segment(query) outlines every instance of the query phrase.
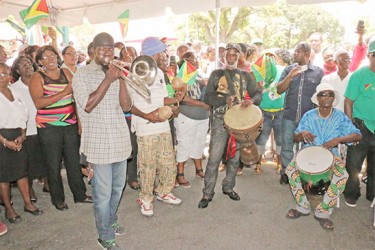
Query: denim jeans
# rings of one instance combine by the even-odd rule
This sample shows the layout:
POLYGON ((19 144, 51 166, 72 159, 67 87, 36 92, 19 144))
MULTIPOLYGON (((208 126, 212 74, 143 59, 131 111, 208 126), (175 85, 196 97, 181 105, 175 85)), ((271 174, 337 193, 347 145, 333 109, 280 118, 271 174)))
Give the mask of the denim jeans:
POLYGON ((292 161, 294 154, 293 148, 295 143, 294 142, 294 132, 298 125, 298 123, 286 119, 282 119, 282 144, 281 153, 282 167, 281 174, 284 174, 286 168, 291 161, 292 161))
POLYGON ((93 164, 94 176, 92 180, 94 213, 98 235, 101 240, 110 240, 115 239, 115 233, 112 224, 116 223, 118 218, 116 213, 120 202, 125 185, 126 177, 127 161, 125 161, 109 164, 93 164))
POLYGON ((130 137, 132 148, 131 159, 130 157, 127 161, 127 179, 128 183, 131 182, 138 181, 137 175, 138 171, 137 164, 137 158, 138 150, 137 137, 135 133, 130 131, 131 127, 131 121, 130 119, 126 119, 127 124, 130 132, 130 137))
POLYGON ((86 197, 86 187, 82 177, 81 168, 79 164, 80 159, 79 150, 79 140, 77 123, 76 125, 62 126, 54 126, 43 128, 38 128, 38 134, 43 151, 48 171, 47 178, 50 190, 52 204, 56 205, 57 203, 65 201, 63 183, 61 175, 61 164, 63 159, 66 170, 68 183, 73 195, 74 201, 83 201, 86 197))
POLYGON ((360 182, 358 176, 361 170, 364 159, 367 157, 367 174, 366 195, 366 199, 371 201, 374 199, 375 191, 375 184, 374 186, 375 176, 375 134, 370 131, 364 124, 361 120, 356 119, 355 125, 361 131, 362 135, 362 139, 357 145, 353 145, 348 147, 346 162, 346 168, 349 174, 349 178, 347 182, 345 192, 344 190, 344 195, 346 199, 350 199, 356 201, 360 196, 360 182))
MULTIPOLYGON (((203 195, 206 197, 212 198, 214 195, 214 189, 217 181, 219 164, 221 163, 223 153, 226 151, 226 145, 229 138, 229 135, 227 131, 224 126, 224 122, 222 118, 214 118, 212 122, 211 129, 209 149, 209 156, 205 174, 204 182, 203 195)), ((222 185, 222 190, 228 192, 232 191, 235 185, 235 180, 237 169, 239 165, 240 155, 238 150, 237 150, 234 157, 228 159, 226 171, 226 176, 223 180, 222 185)), ((239 148, 239 143, 237 143, 237 148, 239 148)))
POLYGON ((256 143, 258 147, 259 154, 261 155, 265 153, 265 147, 270 135, 272 129, 273 129, 276 146, 276 152, 279 156, 282 142, 282 136, 281 127, 283 111, 273 112, 269 112, 262 110, 263 115, 264 119, 262 131, 256 141, 256 143))

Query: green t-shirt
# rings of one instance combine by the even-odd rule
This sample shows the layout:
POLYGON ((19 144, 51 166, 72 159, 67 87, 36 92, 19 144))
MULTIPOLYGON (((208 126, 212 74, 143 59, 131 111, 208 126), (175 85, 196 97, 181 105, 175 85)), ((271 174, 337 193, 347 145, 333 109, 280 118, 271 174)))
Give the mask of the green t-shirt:
POLYGON ((367 128, 374 133, 375 127, 375 72, 370 70, 369 66, 366 66, 359 69, 352 74, 345 92, 345 97, 353 101, 353 110, 352 114, 353 118, 357 118, 363 120, 367 128))

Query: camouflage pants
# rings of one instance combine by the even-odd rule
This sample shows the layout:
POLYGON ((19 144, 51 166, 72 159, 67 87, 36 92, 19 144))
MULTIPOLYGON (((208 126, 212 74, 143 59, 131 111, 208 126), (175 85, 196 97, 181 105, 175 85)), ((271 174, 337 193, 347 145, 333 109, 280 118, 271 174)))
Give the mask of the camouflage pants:
POLYGON ((177 173, 176 165, 174 147, 173 149, 171 133, 167 132, 148 136, 137 136, 138 150, 138 168, 140 179, 141 191, 138 197, 147 202, 153 202, 153 196, 154 184, 156 176, 157 169, 160 173, 159 178, 159 183, 155 190, 160 196, 170 193, 173 190, 176 178, 176 171, 177 173))
MULTIPOLYGON (((334 166, 330 167, 333 173, 332 177, 331 182, 328 189, 324 195, 323 200, 315 209, 315 216, 322 218, 329 218, 332 213, 333 209, 336 205, 338 200, 339 195, 344 191, 346 182, 348 178, 348 174, 345 168, 344 162, 340 158, 336 157, 335 158, 334 166)), ((311 209, 310 204, 303 189, 299 172, 297 169, 295 160, 293 160, 287 167, 285 172, 289 179, 289 183, 294 199, 296 203, 296 210, 307 215, 311 209)))

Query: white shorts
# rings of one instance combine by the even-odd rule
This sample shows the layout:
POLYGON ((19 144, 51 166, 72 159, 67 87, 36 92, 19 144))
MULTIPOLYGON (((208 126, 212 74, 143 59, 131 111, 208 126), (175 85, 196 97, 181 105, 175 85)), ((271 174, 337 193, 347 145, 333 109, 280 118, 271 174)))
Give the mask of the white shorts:
POLYGON ((176 162, 186 162, 189 158, 196 159, 201 159, 204 152, 208 130, 209 122, 209 118, 202 120, 195 120, 191 119, 180 113, 178 117, 174 119, 174 124, 176 131, 177 145, 176 162))

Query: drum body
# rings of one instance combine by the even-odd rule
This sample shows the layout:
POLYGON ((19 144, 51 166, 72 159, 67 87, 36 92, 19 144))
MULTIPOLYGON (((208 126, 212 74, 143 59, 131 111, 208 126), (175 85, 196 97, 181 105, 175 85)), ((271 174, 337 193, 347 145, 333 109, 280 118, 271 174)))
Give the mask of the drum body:
POLYGON ((302 149, 297 152, 295 161, 300 174, 301 180, 314 186, 318 185, 321 180, 325 182, 331 181, 332 173, 331 167, 332 167, 334 163, 334 156, 332 152, 325 148, 320 146, 313 146, 307 147, 302 149))
POLYGON ((261 110, 257 106, 253 105, 244 109, 241 108, 239 104, 232 107, 225 113, 224 120, 225 125, 227 130, 229 134, 233 133, 235 138, 237 142, 246 143, 251 142, 256 140, 260 133, 262 129, 263 122, 263 118, 261 110))
POLYGON ((240 155, 241 161, 245 164, 250 165, 259 162, 259 155, 257 147, 255 141, 261 132, 263 124, 263 118, 261 110, 257 106, 253 105, 244 109, 241 108, 239 104, 229 109, 224 116, 224 120, 225 126, 229 134, 233 134, 236 141, 241 143, 240 155))

